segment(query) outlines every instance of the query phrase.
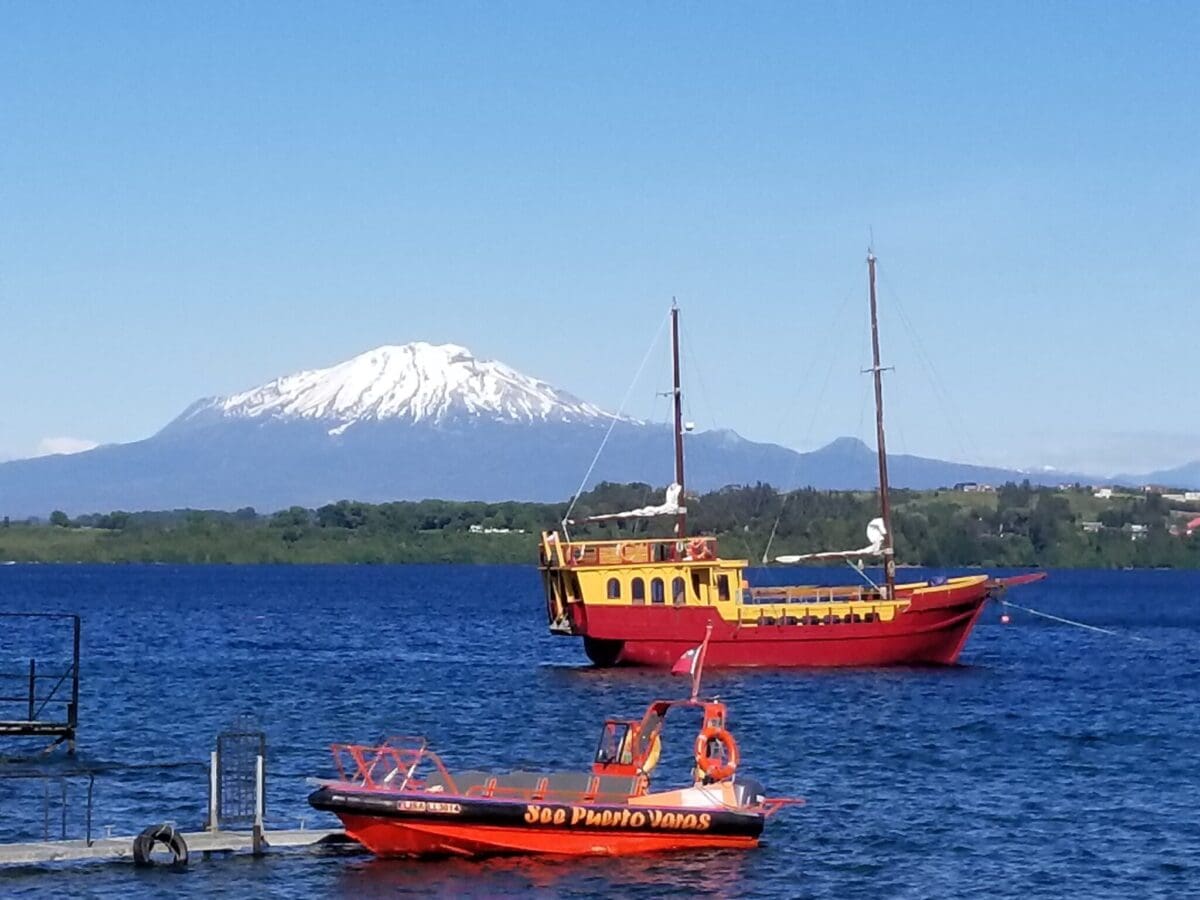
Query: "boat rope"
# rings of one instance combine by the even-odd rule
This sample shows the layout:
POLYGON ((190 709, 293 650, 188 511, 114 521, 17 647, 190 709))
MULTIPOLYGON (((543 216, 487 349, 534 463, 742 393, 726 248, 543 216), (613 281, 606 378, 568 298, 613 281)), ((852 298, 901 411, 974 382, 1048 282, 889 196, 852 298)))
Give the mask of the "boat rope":
POLYGON ((920 337, 920 333, 907 314, 903 301, 890 279, 886 267, 880 266, 878 270, 881 284, 886 290, 897 314, 906 331, 944 416, 951 426, 960 451, 967 458, 978 460, 983 459, 977 443, 967 424, 920 337))
POLYGON ((1001 599, 997 601, 1003 606, 1014 608, 1038 617, 1084 629, 1091 631, 1141 642, 1147 642, 1148 639, 1134 635, 1105 628, 1050 614, 1001 599))
POLYGON ((603 438, 582 480, 569 505, 561 523, 566 536, 567 523, 575 506, 587 483, 617 423, 621 419, 625 406, 628 402, 637 383, 655 347, 660 339, 665 326, 670 317, 670 312, 667 313, 655 334, 626 392, 616 413, 611 420, 603 438))
MULTIPOLYGON (((824 411, 823 402, 829 386, 832 374, 839 361, 835 343, 831 341, 826 344, 827 360, 828 364, 812 409, 807 428, 803 436, 801 446, 807 446, 815 427, 818 416, 824 411)), ((762 564, 767 565, 769 561, 770 551, 792 492, 789 486, 795 478, 801 456, 798 453, 793 461, 787 484, 780 485, 779 489, 783 492, 779 511, 775 519, 762 555, 762 564)), ((835 333, 855 291, 849 288, 844 294, 833 317, 833 326, 835 333)), ((802 387, 797 387, 782 415, 778 419, 777 434, 782 428, 784 423, 790 419, 790 412, 799 397, 802 387)), ((806 374, 815 373, 820 358, 814 355, 806 374)), ((802 378, 797 383, 802 386, 807 381, 802 378)))

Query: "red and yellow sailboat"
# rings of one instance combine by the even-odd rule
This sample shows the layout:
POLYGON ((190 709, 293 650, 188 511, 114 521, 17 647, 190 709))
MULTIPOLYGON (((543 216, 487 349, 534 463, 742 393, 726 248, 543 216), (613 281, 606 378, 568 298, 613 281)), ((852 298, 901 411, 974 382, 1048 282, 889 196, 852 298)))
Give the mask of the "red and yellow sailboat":
POLYGON ((540 535, 540 566, 551 633, 582 637, 587 656, 599 666, 628 665, 667 667, 712 629, 709 661, 712 665, 817 667, 955 663, 987 601, 1010 586, 1043 578, 1044 572, 998 579, 984 573, 930 582, 897 583, 891 525, 875 283, 875 256, 868 254, 868 264, 881 514, 868 525, 869 546, 854 550, 777 557, 782 564, 814 560, 879 558, 883 569, 882 584, 862 583, 840 586, 751 587, 748 560, 721 558, 715 537, 688 536, 684 487, 683 427, 679 370, 678 309, 672 308, 674 397, 675 477, 663 505, 593 518, 588 521, 669 515, 675 518, 674 534, 664 538, 615 540, 572 540, 566 527, 540 535))

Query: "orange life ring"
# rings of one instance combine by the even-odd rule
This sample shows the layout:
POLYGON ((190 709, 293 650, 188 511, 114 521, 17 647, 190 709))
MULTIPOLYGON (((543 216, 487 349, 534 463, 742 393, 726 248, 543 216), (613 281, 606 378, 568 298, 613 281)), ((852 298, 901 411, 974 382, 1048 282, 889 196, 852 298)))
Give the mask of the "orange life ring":
POLYGON ((704 538, 698 537, 693 537, 688 544, 688 553, 692 560, 703 560, 712 559, 708 543, 704 538))
POLYGON ((739 764, 739 752, 737 744, 731 734, 725 729, 707 725, 698 735, 695 745, 695 757, 698 769, 714 782, 723 781, 733 776, 739 764), (724 761, 710 753, 710 744, 713 742, 719 743, 724 749, 724 761))
POLYGON ((617 548, 617 553, 621 562, 630 564, 641 561, 636 558, 636 553, 632 554, 628 552, 634 549, 633 545, 628 543, 620 543, 617 548))

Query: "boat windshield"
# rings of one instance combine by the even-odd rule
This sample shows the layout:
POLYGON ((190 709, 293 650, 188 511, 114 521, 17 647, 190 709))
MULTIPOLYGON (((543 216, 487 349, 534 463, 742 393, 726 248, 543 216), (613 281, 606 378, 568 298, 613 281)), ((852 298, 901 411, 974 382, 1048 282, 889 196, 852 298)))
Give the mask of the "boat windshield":
POLYGON ((629 744, 630 723, 614 721, 610 721, 605 724, 595 755, 595 763, 600 766, 617 765, 629 765, 632 761, 632 749, 629 744))

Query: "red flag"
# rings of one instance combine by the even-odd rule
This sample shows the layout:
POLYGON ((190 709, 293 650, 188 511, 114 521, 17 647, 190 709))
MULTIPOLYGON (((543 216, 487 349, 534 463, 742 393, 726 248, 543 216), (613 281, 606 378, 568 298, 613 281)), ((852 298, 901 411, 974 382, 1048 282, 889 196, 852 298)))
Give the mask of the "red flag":
POLYGON ((685 675, 694 676, 699 658, 699 647, 685 651, 673 666, 671 670, 671 674, 676 675, 685 675))

